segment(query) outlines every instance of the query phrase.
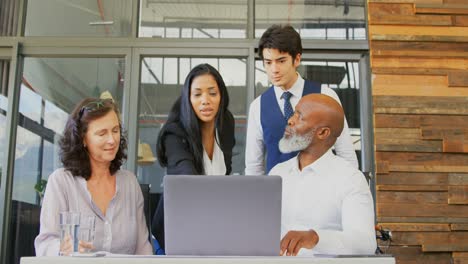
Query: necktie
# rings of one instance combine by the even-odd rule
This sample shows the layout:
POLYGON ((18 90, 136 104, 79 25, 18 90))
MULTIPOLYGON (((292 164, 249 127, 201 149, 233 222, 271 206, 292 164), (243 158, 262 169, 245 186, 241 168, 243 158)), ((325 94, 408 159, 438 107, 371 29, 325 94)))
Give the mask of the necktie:
POLYGON ((288 92, 284 92, 282 96, 282 97, 284 100, 284 115, 286 120, 287 120, 293 115, 293 111, 292 106, 290 102, 290 98, 292 95, 292 93, 288 92))

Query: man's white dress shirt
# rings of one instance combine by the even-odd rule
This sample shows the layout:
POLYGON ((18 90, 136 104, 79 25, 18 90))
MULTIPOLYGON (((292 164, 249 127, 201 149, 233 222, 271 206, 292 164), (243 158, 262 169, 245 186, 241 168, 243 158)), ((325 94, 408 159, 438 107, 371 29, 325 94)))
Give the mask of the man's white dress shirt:
MULTIPOLYGON (((246 142, 245 163, 245 175, 265 175, 265 165, 264 163, 266 152, 264 145, 263 132, 261 121, 261 100, 260 102, 261 96, 259 96, 251 103, 249 111, 246 142)), ((334 146, 337 155, 348 161, 353 167, 358 168, 358 162, 352 141, 346 119, 345 118, 343 132, 338 138, 334 146)), ((292 93, 290 100, 291 104, 294 110, 302 96, 304 87, 304 80, 298 73, 298 79, 288 91, 292 93)), ((281 98, 284 91, 281 88, 274 86, 274 89, 277 101, 282 113, 284 114, 284 99, 281 98)), ((321 94, 327 95, 335 99, 341 105, 339 98, 333 90, 327 87, 321 87, 321 94)))
POLYGON ((281 175, 283 181, 282 200, 281 239, 289 231, 294 230, 298 231, 313 230, 319 235, 319 241, 314 249, 301 249, 298 255, 327 254, 374 254, 376 247, 376 240, 374 226, 374 212, 373 201, 369 187, 362 173, 343 159, 335 155, 330 150, 311 164, 300 170, 297 156, 285 162, 278 164, 270 171, 269 175, 281 175))

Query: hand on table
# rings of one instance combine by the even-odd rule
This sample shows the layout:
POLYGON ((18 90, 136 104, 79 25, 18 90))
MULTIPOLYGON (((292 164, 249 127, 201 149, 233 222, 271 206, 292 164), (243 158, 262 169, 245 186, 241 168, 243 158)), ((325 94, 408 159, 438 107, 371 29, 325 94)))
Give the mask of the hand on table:
MULTIPOLYGON (((73 252, 73 248, 72 241, 70 236, 66 236, 64 240, 61 242, 60 247, 60 254, 63 256, 68 256, 73 252)), ((80 240, 79 243, 78 247, 78 251, 79 253, 83 253, 90 252, 94 247, 92 243, 90 242, 85 242, 80 240)))
POLYGON ((289 231, 282 239, 280 243, 280 256, 284 255, 289 256, 296 256, 301 248, 311 249, 315 247, 319 240, 319 238, 316 232, 312 230, 306 231, 289 231))

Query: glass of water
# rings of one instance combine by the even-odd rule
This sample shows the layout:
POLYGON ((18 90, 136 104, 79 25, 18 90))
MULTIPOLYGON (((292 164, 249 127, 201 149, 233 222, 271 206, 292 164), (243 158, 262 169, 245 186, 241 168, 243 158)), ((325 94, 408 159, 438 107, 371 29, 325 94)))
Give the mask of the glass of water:
POLYGON ((82 248, 83 252, 81 253, 85 253, 90 252, 93 247, 93 244, 95 236, 95 225, 96 217, 92 215, 82 215, 81 217, 79 233, 79 240, 84 244, 82 248))
POLYGON ((78 238, 77 236, 79 231, 80 225, 80 212, 72 212, 66 211, 68 212, 60 212, 59 216, 60 216, 59 222, 60 226, 60 249, 59 256, 68 256, 74 252, 78 252, 78 238))

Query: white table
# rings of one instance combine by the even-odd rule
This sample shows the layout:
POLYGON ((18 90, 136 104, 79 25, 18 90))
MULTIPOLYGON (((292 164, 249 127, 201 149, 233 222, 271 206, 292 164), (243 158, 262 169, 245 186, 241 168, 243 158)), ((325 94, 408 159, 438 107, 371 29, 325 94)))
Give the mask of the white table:
POLYGON ((395 264, 395 259, 392 257, 373 257, 333 258, 326 258, 322 257, 318 258, 304 257, 217 257, 186 257, 164 256, 111 257, 105 257, 22 257, 20 263, 23 264, 82 264, 86 263, 95 264, 152 264, 216 264, 246 264, 244 263, 254 264, 337 264, 395 264))

